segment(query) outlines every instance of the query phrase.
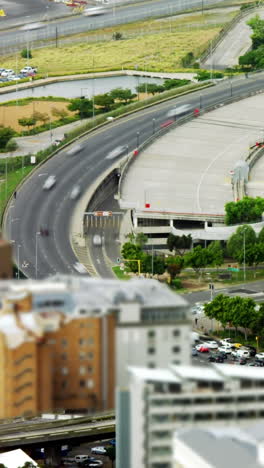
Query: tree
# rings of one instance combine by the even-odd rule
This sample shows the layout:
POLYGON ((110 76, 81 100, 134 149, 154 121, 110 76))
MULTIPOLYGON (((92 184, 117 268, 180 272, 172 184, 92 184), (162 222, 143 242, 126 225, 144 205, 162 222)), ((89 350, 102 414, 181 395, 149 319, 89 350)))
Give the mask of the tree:
POLYGON ((47 113, 42 113, 38 111, 35 111, 32 116, 34 120, 42 122, 44 125, 49 119, 49 117, 47 113))
POLYGON ((186 85, 190 83, 190 80, 184 79, 168 79, 164 81, 163 85, 165 89, 166 90, 167 90, 178 87, 186 85))
POLYGON ((264 243, 264 226, 260 231, 258 235, 257 242, 260 243, 264 243))
POLYGON ((29 128, 35 126, 37 122, 33 115, 30 117, 26 117, 18 119, 18 121, 19 125, 24 126, 29 128))
POLYGON ((209 254, 210 257, 211 255, 211 259, 210 264, 213 266, 219 266, 223 264, 224 259, 223 254, 223 250, 219 241, 215 241, 210 244, 209 245, 207 249, 209 254))
POLYGON ((212 319, 215 319, 220 322, 221 322, 225 327, 229 320, 229 316, 228 318, 227 313, 229 309, 229 297, 222 294, 219 294, 210 302, 204 305, 204 312, 206 316, 212 319))
POLYGON ((102 108, 103 112, 107 112, 111 110, 113 108, 114 102, 114 98, 109 94, 111 93, 104 93, 106 94, 101 94, 94 97, 94 104, 102 108))
POLYGON ((11 152, 15 151, 18 147, 18 145, 15 139, 11 138, 7 143, 5 147, 6 151, 11 152))
POLYGON ((206 266, 210 265, 211 259, 211 257, 206 248, 203 248, 199 245, 193 249, 189 252, 184 255, 184 265, 188 267, 188 266, 192 268, 198 274, 199 274, 201 269, 206 267, 206 266))
POLYGON ((253 221, 257 221, 261 219, 262 214, 264 211, 264 198, 258 197, 254 198, 250 197, 244 197, 243 199, 236 202, 230 202, 225 205, 225 213, 226 211, 225 219, 225 223, 228 225, 241 223, 245 223, 253 221))
POLYGON ((174 280, 177 275, 180 274, 184 264, 184 260, 182 256, 176 256, 174 257, 168 257, 166 261, 167 270, 170 275, 171 282, 173 280, 174 280))
POLYGON ((78 111, 78 115, 83 118, 87 118, 92 116, 93 114, 93 103, 91 100, 84 98, 85 99, 75 98, 77 99, 72 99, 69 105, 68 104, 68 109, 71 111, 78 111))
POLYGON ((187 68, 192 66, 195 60, 195 58, 193 52, 189 52, 181 59, 181 63, 183 67, 187 68))
POLYGON ((121 40, 123 37, 122 33, 118 32, 114 32, 116 33, 113 33, 112 38, 115 40, 121 40))
POLYGON ((116 88, 111 91, 110 94, 115 101, 116 99, 126 104, 133 100, 136 96, 137 95, 130 90, 131 89, 116 88))
POLYGON ((248 248, 249 246, 253 246, 256 242, 257 238, 256 239, 256 234, 254 230, 251 226, 247 225, 239 226, 236 231, 229 239, 227 243, 227 250, 229 255, 237 261, 239 262, 241 261, 241 257, 244 253, 244 245, 248 248))
POLYGON ((264 20, 261 19, 259 15, 256 15, 256 16, 247 21, 247 23, 251 28, 253 30, 253 34, 251 35, 252 43, 252 48, 253 50, 257 49, 262 45, 264 44, 264 20))
POLYGON ((64 120, 68 115, 68 112, 64 109, 59 109, 55 107, 53 107, 51 111, 52 115, 60 120, 64 120))
POLYGON ((115 446, 107 446, 106 449, 106 453, 105 455, 111 460, 112 464, 113 467, 113 462, 115 461, 116 457, 116 450, 115 446))
POLYGON ((26 48, 22 50, 21 53, 21 57, 23 58, 30 59, 32 58, 32 54, 31 50, 30 50, 27 48, 26 48))
POLYGON ((7 144, 15 134, 15 131, 12 129, 13 128, 0 126, 0 148, 3 149, 5 148, 7 144))
POLYGON ((179 255, 183 255, 185 250, 190 248, 192 243, 192 240, 191 235, 185 236, 187 235, 177 236, 176 236, 171 233, 170 233, 167 239, 167 245, 170 251, 174 251, 179 255))
POLYGON ((147 242, 148 240, 148 238, 145 234, 141 232, 136 234, 133 232, 130 233, 125 236, 125 237, 129 239, 130 243, 140 246, 141 249, 147 242))
MULTIPOLYGON (((130 242, 126 242, 128 243, 123 244, 121 251, 122 257, 126 260, 142 260, 142 257, 143 253, 140 247, 140 246, 134 244, 130 242)), ((138 270, 138 266, 137 262, 133 261, 134 262, 128 262, 127 265, 131 270, 133 272, 137 272, 138 270)))
POLYGON ((145 82, 146 83, 142 83, 136 87, 137 92, 140 93, 150 93, 154 95, 154 94, 163 92, 165 90, 164 86, 153 83, 149 83, 145 82))

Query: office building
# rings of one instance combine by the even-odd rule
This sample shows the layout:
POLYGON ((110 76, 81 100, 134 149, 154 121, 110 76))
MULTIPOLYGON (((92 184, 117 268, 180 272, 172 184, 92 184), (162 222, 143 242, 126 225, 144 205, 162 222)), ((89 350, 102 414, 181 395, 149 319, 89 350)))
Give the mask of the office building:
POLYGON ((237 422, 240 426, 264 417, 264 375, 261 368, 239 366, 224 364, 216 364, 208 367, 188 366, 170 366, 164 369, 130 368, 130 379, 128 387, 118 389, 116 406, 117 414, 117 468, 170 468, 174 468, 174 449, 173 438, 175 430, 199 426, 208 428, 208 425, 220 425, 237 422))
POLYGON ((0 313, 0 379, 1 387, 0 418, 11 417, 43 411, 62 409, 99 411, 114 408, 115 384, 126 385, 128 381, 127 366, 164 366, 168 363, 190 363, 190 334, 189 307, 183 299, 155 280, 134 279, 128 282, 80 277, 55 276, 46 280, 0 281, 1 308, 0 313))

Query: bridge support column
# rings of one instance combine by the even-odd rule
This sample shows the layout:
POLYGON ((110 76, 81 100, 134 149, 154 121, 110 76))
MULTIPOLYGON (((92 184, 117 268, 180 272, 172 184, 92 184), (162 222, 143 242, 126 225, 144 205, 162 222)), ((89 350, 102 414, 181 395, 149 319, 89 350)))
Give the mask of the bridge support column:
POLYGON ((57 466, 59 465, 61 460, 60 445, 58 446, 54 446, 46 448, 45 449, 45 465, 50 466, 57 466))
POLYGON ((170 227, 173 227, 173 219, 170 219, 170 227))

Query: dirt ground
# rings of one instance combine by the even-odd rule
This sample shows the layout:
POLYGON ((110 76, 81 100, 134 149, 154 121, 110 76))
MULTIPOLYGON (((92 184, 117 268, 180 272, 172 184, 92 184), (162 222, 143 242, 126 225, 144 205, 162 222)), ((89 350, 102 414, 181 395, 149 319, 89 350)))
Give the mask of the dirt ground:
MULTIPOLYGON (((58 117, 54 117, 52 114, 52 109, 55 108, 60 110, 65 109, 68 113, 68 115, 74 115, 74 112, 70 112, 67 108, 68 102, 40 101, 34 101, 24 106, 0 106, 0 124, 6 127, 10 127, 17 131, 27 130, 29 128, 18 125, 18 119, 26 117, 31 117, 34 112, 39 112, 47 114, 50 117, 51 121, 58 120, 58 117)), ((43 123, 38 121, 37 125, 41 125, 43 123)))

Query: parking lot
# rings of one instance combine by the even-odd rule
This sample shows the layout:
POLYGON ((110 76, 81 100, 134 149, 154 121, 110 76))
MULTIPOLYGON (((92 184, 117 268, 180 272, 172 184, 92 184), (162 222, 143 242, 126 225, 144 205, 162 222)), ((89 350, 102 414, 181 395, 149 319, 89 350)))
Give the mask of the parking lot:
POLYGON ((96 466, 104 468, 111 468, 112 466, 111 462, 108 457, 101 454, 96 454, 92 453, 92 449, 96 447, 105 447, 110 445, 109 440, 105 440, 101 441, 91 442, 84 443, 77 447, 72 448, 66 455, 62 457, 61 464, 61 468, 67 467, 68 468, 94 467, 96 466), (94 458, 94 461, 89 460, 85 461, 83 456, 86 456, 94 458), (77 461, 78 458, 83 458, 83 461, 79 463, 77 461))

